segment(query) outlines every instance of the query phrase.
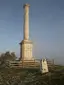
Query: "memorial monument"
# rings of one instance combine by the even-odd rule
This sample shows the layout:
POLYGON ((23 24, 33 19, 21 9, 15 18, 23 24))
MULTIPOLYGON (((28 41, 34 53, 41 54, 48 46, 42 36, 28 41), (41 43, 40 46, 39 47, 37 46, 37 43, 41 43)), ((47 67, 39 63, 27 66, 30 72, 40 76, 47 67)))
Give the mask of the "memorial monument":
POLYGON ((30 5, 28 4, 26 4, 23 6, 24 10, 24 21, 23 32, 24 36, 23 34, 23 39, 20 44, 20 60, 32 60, 33 59, 32 52, 32 45, 33 45, 31 40, 29 40, 29 9, 30 5))
POLYGON ((40 69, 41 73, 45 73, 49 72, 48 67, 47 60, 46 59, 42 59, 40 62, 40 69))

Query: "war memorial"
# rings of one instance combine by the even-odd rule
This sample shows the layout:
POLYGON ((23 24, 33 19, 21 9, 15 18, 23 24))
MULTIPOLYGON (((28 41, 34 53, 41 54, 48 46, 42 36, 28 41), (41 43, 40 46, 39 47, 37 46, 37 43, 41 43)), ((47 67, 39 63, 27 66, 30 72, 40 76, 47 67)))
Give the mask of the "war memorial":
MULTIPOLYGON (((3 58, 0 61, 0 85, 64 85, 64 66, 59 65, 55 65, 54 62, 48 61, 47 58, 43 58, 44 56, 43 57, 42 55, 42 59, 35 59, 33 56, 33 43, 31 39, 30 41, 29 31, 30 27, 29 26, 30 22, 29 24, 29 11, 30 5, 28 4, 24 4, 23 9, 24 9, 23 24, 23 40, 21 40, 19 44, 20 44, 20 57, 17 61, 16 59, 12 60, 8 60, 8 62, 5 58, 5 60, 4 62, 3 58)), ((12 57, 9 55, 3 57, 7 58, 9 58, 9 56, 12 57)))
POLYGON ((23 39, 20 43, 20 57, 18 61, 17 60, 15 61, 9 61, 10 68, 11 67, 16 67, 20 68, 18 67, 25 68, 39 68, 42 74, 43 73, 48 72, 48 67, 47 60, 45 59, 41 59, 39 60, 34 58, 33 55, 32 51, 33 49, 33 43, 29 38, 29 9, 30 5, 28 4, 24 4, 23 8, 24 10, 24 15, 23 20, 24 18, 23 31, 23 39))
POLYGON ((32 47, 33 45, 31 40, 29 40, 29 9, 30 5, 28 4, 26 4, 23 6, 24 10, 24 24, 23 29, 24 31, 23 32, 24 36, 23 34, 23 39, 20 44, 20 59, 23 60, 32 60, 33 58, 32 51, 32 47))

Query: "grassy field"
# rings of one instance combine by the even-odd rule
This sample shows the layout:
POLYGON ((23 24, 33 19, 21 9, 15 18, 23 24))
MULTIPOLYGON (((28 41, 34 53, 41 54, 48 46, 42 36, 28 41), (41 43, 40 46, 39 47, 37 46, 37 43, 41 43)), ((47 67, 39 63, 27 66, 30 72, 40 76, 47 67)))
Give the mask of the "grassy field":
POLYGON ((0 68, 0 85, 64 85, 64 67, 62 66, 55 66, 53 69, 51 68, 49 73, 43 74, 40 73, 39 69, 28 69, 14 68, 8 68, 10 67, 6 68, 0 68))

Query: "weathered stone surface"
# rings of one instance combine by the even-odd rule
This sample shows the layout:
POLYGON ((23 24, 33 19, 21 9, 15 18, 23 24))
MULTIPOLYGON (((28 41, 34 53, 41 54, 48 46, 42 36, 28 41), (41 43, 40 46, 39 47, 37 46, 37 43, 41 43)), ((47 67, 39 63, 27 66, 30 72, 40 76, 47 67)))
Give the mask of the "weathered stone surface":
POLYGON ((25 4, 24 7, 24 40, 28 40, 29 38, 29 4, 25 4))
POLYGON ((48 67, 46 59, 42 59, 40 62, 40 69, 41 73, 45 73, 49 72, 48 69, 48 67))
POLYGON ((32 52, 32 45, 33 47, 32 41, 29 40, 29 9, 30 5, 28 4, 26 4, 23 6, 24 10, 24 26, 23 31, 24 29, 24 34, 23 38, 24 38, 20 44, 20 60, 23 60, 21 59, 26 60, 32 60, 33 59, 32 52))
POLYGON ((21 49, 21 58, 25 60, 31 60, 33 56, 32 55, 32 42, 28 40, 27 41, 23 40, 25 41, 22 41, 20 51, 21 49))

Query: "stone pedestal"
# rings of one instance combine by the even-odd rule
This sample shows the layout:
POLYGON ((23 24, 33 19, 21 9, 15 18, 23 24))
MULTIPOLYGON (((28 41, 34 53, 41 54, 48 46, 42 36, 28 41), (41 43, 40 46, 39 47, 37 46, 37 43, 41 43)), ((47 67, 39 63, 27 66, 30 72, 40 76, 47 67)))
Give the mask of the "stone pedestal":
POLYGON ((20 44, 20 56, 21 60, 32 60, 33 56, 32 55, 32 42, 29 40, 23 40, 20 44))

